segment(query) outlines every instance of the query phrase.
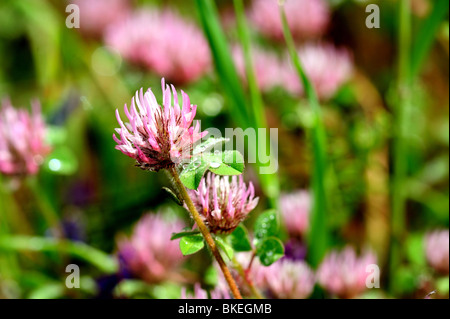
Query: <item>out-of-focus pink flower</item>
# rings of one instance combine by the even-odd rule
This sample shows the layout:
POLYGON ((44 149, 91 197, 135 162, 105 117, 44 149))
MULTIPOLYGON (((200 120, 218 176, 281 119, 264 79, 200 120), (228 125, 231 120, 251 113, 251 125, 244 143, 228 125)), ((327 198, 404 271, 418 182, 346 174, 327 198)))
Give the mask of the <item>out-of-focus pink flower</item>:
POLYGON ((371 252, 365 252, 362 256, 358 257, 355 251, 352 247, 346 247, 342 252, 334 251, 328 254, 320 266, 317 275, 318 281, 322 287, 332 294, 340 298, 354 298, 361 294, 366 288, 366 280, 370 272, 367 272, 367 265, 376 264, 377 257, 371 252))
POLYGON ((313 290, 315 283, 315 277, 314 273, 308 265, 303 261, 295 261, 284 258, 268 267, 259 267, 258 270, 263 278, 263 282, 262 287, 269 292, 270 295, 278 299, 304 299, 310 296, 313 290))
POLYGON ((80 12, 80 28, 81 32, 94 37, 100 37, 108 26, 115 22, 125 19, 130 12, 131 8, 130 4, 130 0, 74 0, 69 2, 78 5, 80 12))
POLYGON ((105 42, 120 53, 124 58, 134 63, 145 66, 160 76, 165 77, 174 82, 180 84, 188 83, 196 80, 207 72, 211 65, 211 58, 208 44, 203 34, 196 25, 185 20, 170 10, 160 11, 149 9, 144 9, 136 12, 128 18, 109 27, 105 35, 105 42))
MULTIPOLYGON (((281 75, 281 63, 279 59, 276 55, 254 46, 251 51, 252 53, 252 62, 258 86, 263 91, 268 91, 278 86, 282 86, 281 75)), ((244 54, 242 48, 238 46, 233 46, 232 53, 237 70, 242 82, 247 83, 247 75, 244 54)))
POLYGON ((130 271, 133 276, 151 283, 157 283, 171 278, 176 269, 183 261, 183 257, 179 249, 177 241, 171 241, 171 237, 172 233, 181 231, 184 226, 182 222, 178 220, 173 221, 165 220, 161 214, 147 214, 140 219, 136 226, 130 239, 122 239, 118 241, 119 252, 119 256, 126 271, 130 271))
POLYGON ((248 188, 244 182, 242 176, 231 176, 231 182, 229 176, 217 176, 209 172, 201 181, 198 190, 190 190, 189 192, 194 204, 212 233, 227 234, 232 232, 248 215, 257 205, 259 198, 255 196, 253 184, 250 182, 248 188))
POLYGON ((39 167, 43 162, 46 155, 50 152, 50 148, 45 142, 45 135, 46 131, 45 124, 42 118, 39 101, 32 102, 32 114, 22 109, 15 109, 11 104, 9 100, 4 100, 0 109, 0 173, 7 175, 34 175, 39 171, 39 167))
POLYGON ((130 123, 123 124, 117 109, 116 116, 121 128, 116 129, 120 139, 113 134, 113 138, 118 144, 116 148, 129 157, 134 158, 142 169, 154 171, 173 167, 183 160, 191 157, 193 144, 206 135, 206 131, 200 133, 200 125, 191 126, 196 114, 197 106, 191 104, 188 95, 182 91, 182 101, 178 101, 178 96, 174 86, 166 85, 163 78, 162 82, 163 102, 161 108, 150 88, 144 95, 142 88, 134 96, 129 110, 125 104, 124 111, 130 123))
MULTIPOLYGON (((299 57, 307 75, 313 84, 320 99, 325 100, 331 98, 343 84, 350 79, 353 71, 353 64, 351 54, 345 48, 338 49, 331 44, 321 43, 311 43, 305 45, 298 50, 299 57)), ((288 91, 294 94, 303 94, 303 88, 300 82, 298 75, 291 64, 287 62, 287 65, 283 68, 284 72, 283 78, 284 86, 288 91)), ((290 61, 287 56, 286 61, 290 61)))
MULTIPOLYGON (((181 299, 209 299, 207 290, 202 289, 200 284, 196 283, 194 286, 194 290, 192 294, 187 293, 185 287, 182 288, 181 297, 181 299)), ((223 289, 218 287, 211 291, 210 292, 211 297, 210 299, 231 299, 229 292, 225 289, 223 289)))
MULTIPOLYGON (((247 282, 249 282, 254 285, 257 289, 262 288, 264 283, 264 273, 261 269, 266 268, 260 264, 259 258, 253 256, 253 252, 240 252, 235 255, 236 262, 241 265, 244 270, 244 273, 246 277, 245 279, 241 276, 240 272, 235 268, 236 264, 232 263, 230 268, 232 276, 233 276, 239 288, 241 293, 245 296, 254 297, 252 292, 247 282), (249 269, 250 263, 251 261, 251 266, 249 269)), ((228 286, 226 281, 221 271, 219 271, 219 282, 218 286, 224 289, 228 286)), ((218 264, 216 264, 216 268, 220 270, 218 264)))
POLYGON ((311 207, 311 198, 310 194, 306 191, 301 191, 303 190, 288 194, 282 194, 280 198, 280 208, 282 216, 284 220, 285 225, 288 232, 291 237, 302 237, 308 229, 309 225, 309 215, 311 207))
MULTIPOLYGON (((285 10, 288 23, 294 39, 299 40, 310 38, 318 37, 324 34, 329 23, 330 17, 330 10, 326 0, 285 0, 285 10)), ((254 0, 252 8, 250 10, 250 19, 258 30, 267 36, 276 40, 283 40, 283 29, 277 0, 254 0)))
POLYGON ((445 275, 449 275, 449 230, 442 230, 440 231, 435 231, 427 234, 425 238, 426 257, 429 264, 431 266, 439 273, 445 275))

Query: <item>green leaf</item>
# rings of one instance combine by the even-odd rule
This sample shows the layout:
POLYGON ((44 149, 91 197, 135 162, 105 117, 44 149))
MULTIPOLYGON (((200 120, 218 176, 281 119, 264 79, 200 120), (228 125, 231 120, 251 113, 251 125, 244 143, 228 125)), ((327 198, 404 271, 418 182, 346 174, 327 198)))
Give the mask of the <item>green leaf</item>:
POLYGON ((204 248, 205 244, 202 236, 200 235, 193 235, 191 236, 186 236, 181 238, 179 246, 181 251, 183 255, 190 255, 195 253, 199 251, 204 248))
POLYGON ((215 146, 222 143, 228 142, 230 140, 227 138, 216 138, 210 137, 205 141, 194 148, 193 153, 194 156, 203 153, 208 152, 215 146))
POLYGON ((195 190, 197 189, 203 176, 209 167, 209 163, 202 158, 204 157, 196 157, 185 167, 180 175, 180 179, 185 187, 195 190))
POLYGON ((265 266, 269 266, 284 256, 284 247, 282 243, 278 238, 274 237, 268 237, 261 242, 257 249, 257 255, 259 258, 261 263, 265 266))
POLYGON ((171 237, 171 240, 175 240, 186 236, 198 235, 200 232, 197 230, 193 231, 185 231, 177 233, 173 233, 171 237))
POLYGON ((63 284, 59 282, 55 283, 56 282, 50 282, 52 283, 47 283, 41 286, 34 290, 32 290, 28 296, 29 299, 56 299, 64 297, 65 289, 66 288, 63 284))
POLYGON ((83 243, 62 239, 22 236, 5 236, 0 238, 0 252, 5 251, 30 251, 43 253, 46 252, 57 252, 61 254, 66 254, 89 263, 106 273, 115 273, 118 269, 117 261, 107 254, 95 248, 83 243))
POLYGON ((247 229, 242 225, 239 225, 233 232, 233 233, 229 235, 231 243, 232 246, 235 251, 240 252, 251 251, 252 249, 249 238, 247 229))
POLYGON ((437 292, 441 295, 448 295, 449 293, 449 277, 447 276, 448 277, 439 278, 436 282, 437 292))
POLYGON ((180 206, 183 206, 183 200, 178 197, 178 196, 174 191, 167 187, 162 187, 162 188, 169 196, 174 202, 180 206))
POLYGON ((423 234, 419 233, 420 234, 413 234, 408 237, 405 244, 406 251, 406 255, 409 261, 413 264, 423 267, 426 265, 426 261, 424 245, 423 234))
POLYGON ((53 146, 60 145, 62 145, 67 142, 67 129, 64 127, 52 125, 48 125, 50 126, 47 126, 45 138, 47 143, 53 146))
POLYGON ((255 223, 254 228, 255 240, 256 244, 267 237, 274 236, 278 234, 279 226, 279 222, 278 215, 276 210, 268 210, 261 214, 257 219, 255 223))
POLYGON ((230 260, 232 259, 234 255, 234 251, 231 245, 223 238, 218 236, 218 237, 215 238, 217 244, 230 260))
POLYGON ((216 151, 215 153, 202 153, 201 155, 194 157, 190 163, 185 167, 180 175, 180 179, 185 186, 190 189, 197 189, 203 176, 208 169, 214 173, 220 175, 239 175, 243 173, 244 169, 244 160, 242 155, 236 151, 230 151, 220 152, 216 151))
POLYGON ((219 276, 217 268, 215 266, 211 266, 206 269, 203 280, 205 283, 206 284, 211 286, 215 286, 217 285, 219 280, 219 276))
POLYGON ((209 170, 214 173, 218 175, 239 175, 243 173, 245 166, 243 157, 241 153, 237 151, 227 151, 223 152, 206 155, 205 160, 209 162, 209 170))

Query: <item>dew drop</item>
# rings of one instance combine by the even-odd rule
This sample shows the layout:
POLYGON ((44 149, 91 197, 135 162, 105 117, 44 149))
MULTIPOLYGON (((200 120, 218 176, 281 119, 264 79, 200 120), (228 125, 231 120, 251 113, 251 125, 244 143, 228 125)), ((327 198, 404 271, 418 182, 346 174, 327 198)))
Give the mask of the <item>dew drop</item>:
POLYGON ((221 163, 215 162, 211 162, 210 165, 211 168, 219 168, 221 165, 221 163))

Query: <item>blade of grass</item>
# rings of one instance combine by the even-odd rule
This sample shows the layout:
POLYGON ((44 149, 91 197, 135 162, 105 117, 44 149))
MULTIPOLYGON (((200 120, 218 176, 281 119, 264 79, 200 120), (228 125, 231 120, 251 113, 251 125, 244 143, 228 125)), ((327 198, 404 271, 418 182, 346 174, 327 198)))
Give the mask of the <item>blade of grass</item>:
MULTIPOLYGON (((19 268, 17 264, 17 256, 12 253, 5 253, 0 256, 0 276, 4 278, 12 279, 17 278, 19 272, 19 268)), ((0 173, 0 236, 9 235, 10 231, 9 222, 9 218, 7 203, 6 197, 8 196, 7 192, 4 188, 2 182, 2 177, 0 173)))
MULTIPOLYGON (((230 111, 236 124, 244 130, 248 128, 266 128, 266 123, 262 101, 254 77, 250 76, 249 82, 253 80, 251 92, 251 111, 249 111, 248 103, 234 64, 227 41, 225 34, 221 26, 216 7, 213 0, 196 0, 196 5, 204 31, 209 42, 215 65, 222 86, 229 101, 231 107, 230 111)), ((259 174, 260 183, 266 196, 270 199, 270 204, 274 207, 278 206, 276 200, 279 193, 279 182, 277 174, 259 174)), ((245 33, 245 20, 243 20, 241 14, 240 31, 245 46, 249 47, 249 40, 245 33)), ((265 166, 256 155, 256 166, 259 168, 265 166)), ((251 68, 251 64, 248 64, 247 68, 251 68)), ((243 11, 243 7, 237 9, 243 11)), ((261 138, 257 134, 257 139, 261 138)), ((276 160, 272 157, 271 161, 276 160)))
POLYGON ((399 19, 400 23, 398 37, 398 81, 397 85, 398 93, 398 104, 394 109, 394 118, 393 165, 392 188, 392 205, 391 228, 390 253, 390 286, 391 292, 395 287, 391 286, 393 282, 392 278, 400 265, 402 259, 401 250, 401 245, 403 237, 405 233, 405 217, 406 197, 405 191, 406 187, 408 148, 407 141, 408 127, 411 109, 411 65, 410 61, 411 47, 411 4, 409 0, 401 0, 399 11, 399 19))
POLYGON ((34 197, 35 202, 41 213, 44 219, 47 224, 47 226, 55 237, 59 237, 64 236, 64 232, 61 226, 60 222, 60 218, 58 214, 52 205, 48 197, 48 196, 39 184, 36 176, 29 176, 26 181, 26 183, 29 188, 31 193, 34 197))
POLYGON ((205 34, 209 42, 211 51, 214 59, 216 70, 224 90, 229 99, 231 111, 237 123, 244 129, 252 126, 250 116, 248 112, 245 95, 240 85, 240 81, 232 60, 229 47, 226 38, 219 21, 217 10, 212 0, 196 0, 196 4, 205 34))
POLYGON ((250 41, 250 37, 248 31, 247 23, 245 15, 243 0, 233 0, 234 4, 238 27, 238 31, 244 55, 245 64, 246 70, 247 80, 249 88, 252 108, 253 114, 257 127, 267 127, 267 125, 264 110, 263 101, 257 82, 256 77, 252 63, 252 57, 250 41))
POLYGON ((417 75, 420 71, 420 69, 423 64, 425 58, 430 50, 437 33, 441 27, 442 23, 447 16, 449 11, 449 2, 446 0, 437 0, 433 2, 433 8, 430 14, 422 24, 417 34, 414 38, 414 42, 412 46, 411 63, 411 76, 417 75))
POLYGON ((33 56, 39 83, 42 87, 47 87, 51 82, 55 80, 58 73, 62 68, 60 65, 60 32, 62 23, 57 14, 50 4, 46 1, 39 0, 30 2, 16 1, 11 1, 11 3, 23 16, 28 36, 32 45, 33 56))
POLYGON ((313 206, 311 221, 311 228, 308 237, 308 257, 310 262, 313 267, 317 267, 326 252, 328 246, 329 236, 327 226, 327 206, 325 181, 328 164, 326 149, 327 141, 324 124, 323 123, 322 113, 316 92, 310 80, 308 79, 296 50, 295 44, 289 28, 283 4, 280 4, 280 13, 283 25, 283 31, 291 59, 297 72, 305 91, 306 97, 313 112, 315 117, 315 124, 310 131, 310 135, 314 158, 312 178, 313 206))
MULTIPOLYGON (((243 51, 247 78, 248 87, 249 87, 252 110, 251 114, 254 128, 267 128, 267 120, 265 115, 263 99, 258 85, 256 76, 252 62, 251 41, 248 29, 243 0, 234 0, 235 11, 237 19, 238 31, 243 51)), ((274 174, 260 174, 260 179, 262 179, 265 192, 272 200, 272 206, 277 207, 276 199, 279 194, 279 182, 278 177, 274 174)), ((270 150, 271 141, 267 130, 266 133, 266 150, 270 150)), ((260 135, 257 135, 257 139, 259 139, 260 135)), ((271 162, 275 159, 272 157, 271 162)), ((256 145, 259 145, 258 140, 256 145)))
POLYGON ((51 238, 47 238, 26 236, 4 236, 0 238, 0 251, 21 251, 44 252, 56 252, 64 254, 67 254, 89 263, 106 273, 113 273, 118 270, 118 266, 115 260, 107 254, 88 245, 80 242, 74 242, 67 240, 59 240, 51 238))

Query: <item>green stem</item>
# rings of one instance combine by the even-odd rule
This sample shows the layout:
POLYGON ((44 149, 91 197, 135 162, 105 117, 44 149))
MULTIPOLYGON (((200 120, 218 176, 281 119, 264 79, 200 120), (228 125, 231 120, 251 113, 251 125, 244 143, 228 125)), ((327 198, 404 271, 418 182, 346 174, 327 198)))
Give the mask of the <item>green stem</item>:
POLYGON ((54 233, 55 237, 64 237, 64 232, 62 228, 60 223, 60 219, 57 213, 52 206, 47 197, 42 190, 35 176, 31 176, 27 178, 27 184, 29 188, 34 196, 35 201, 40 210, 42 215, 47 223, 47 226, 50 227, 52 232, 54 233))
POLYGON ((313 207, 310 233, 308 237, 308 242, 309 260, 312 266, 317 267, 327 250, 329 238, 326 219, 327 213, 327 200, 325 182, 326 174, 328 167, 328 162, 326 149, 327 141, 322 113, 317 95, 314 87, 305 72, 297 53, 295 43, 289 28, 283 5, 280 5, 280 12, 283 25, 283 29, 284 37, 288 47, 291 58, 305 91, 306 96, 315 117, 315 124, 310 131, 310 135, 314 158, 313 167, 312 185, 313 193, 313 207))
POLYGON ((195 207, 186 189, 181 181, 178 173, 176 168, 171 168, 167 170, 173 178, 173 182, 181 195, 191 215, 198 227, 211 251, 223 273, 224 276, 235 299, 243 299, 240 293, 237 285, 221 255, 215 242, 212 236, 207 227, 204 223, 202 218, 195 207))
POLYGON ((393 155, 392 205, 391 228, 391 243, 390 266, 391 285, 392 279, 401 262, 401 244, 405 231, 405 211, 407 194, 405 192, 407 174, 408 146, 407 134, 410 114, 411 110, 411 65, 410 61, 411 45, 411 23, 410 0, 401 0, 400 5, 399 17, 400 24, 398 38, 398 44, 399 48, 398 53, 398 104, 394 111, 394 132, 393 155))

